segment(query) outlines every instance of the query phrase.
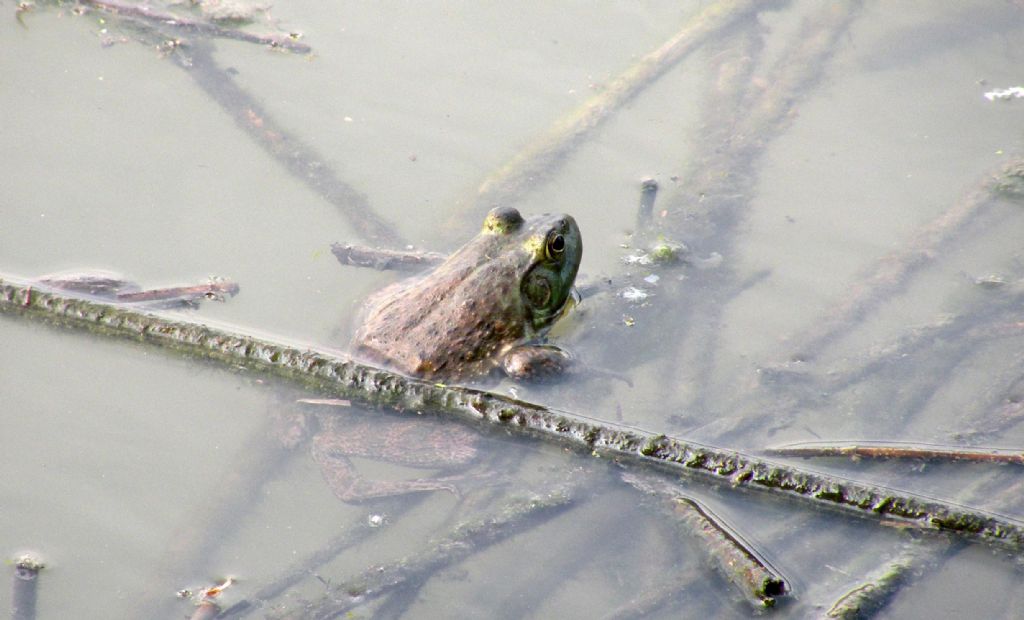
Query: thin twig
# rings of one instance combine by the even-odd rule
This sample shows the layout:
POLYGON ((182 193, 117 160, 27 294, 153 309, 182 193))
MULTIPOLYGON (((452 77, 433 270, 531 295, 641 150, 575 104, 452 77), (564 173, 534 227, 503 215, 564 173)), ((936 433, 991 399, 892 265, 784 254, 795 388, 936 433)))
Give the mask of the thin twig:
POLYGON ((962 448, 950 446, 925 446, 920 444, 864 443, 851 444, 833 443, 803 443, 765 449, 768 455, 806 458, 811 457, 846 457, 856 460, 863 458, 880 459, 913 459, 947 461, 965 461, 1007 464, 1024 464, 1024 452, 998 449, 970 448, 962 448))
MULTIPOLYGON (((316 570, 338 557, 343 552, 383 531, 367 522, 359 526, 348 526, 313 553, 289 566, 279 575, 261 587, 249 597, 233 605, 223 612, 222 617, 242 617, 259 609, 305 579, 316 574, 316 570)), ((391 501, 385 511, 391 519, 396 521, 420 504, 424 496, 408 498, 401 502, 391 501)))

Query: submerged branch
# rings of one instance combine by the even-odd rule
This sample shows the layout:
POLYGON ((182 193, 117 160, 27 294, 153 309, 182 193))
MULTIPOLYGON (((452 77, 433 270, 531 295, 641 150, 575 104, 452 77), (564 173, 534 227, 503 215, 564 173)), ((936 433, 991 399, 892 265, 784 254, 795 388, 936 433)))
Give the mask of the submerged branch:
POLYGON ((674 521, 685 534, 698 540, 708 558, 719 573, 739 590, 750 604, 756 608, 766 608, 775 606, 777 597, 784 595, 789 590, 783 577, 758 555, 739 533, 725 523, 700 502, 684 495, 670 485, 647 480, 640 476, 630 473, 624 473, 622 479, 640 491, 666 499, 674 521))
POLYGON ((692 499, 680 497, 674 501, 674 512, 690 532, 701 539, 719 571, 723 573, 729 581, 741 588, 754 606, 773 607, 777 597, 785 594, 787 590, 784 579, 764 563, 726 526, 701 504, 692 499))
POLYGON ((613 114, 685 57, 723 30, 761 10, 771 8, 771 4, 750 0, 720 0, 710 4, 692 18, 670 39, 640 59, 637 63, 609 82, 604 91, 588 100, 580 107, 558 121, 548 132, 515 155, 509 162, 489 176, 480 187, 473 204, 478 210, 487 209, 496 204, 512 204, 553 177, 569 154, 598 127, 613 114))
POLYGON ((903 586, 940 559, 951 546, 948 540, 945 544, 926 544, 916 541, 899 555, 867 577, 865 581, 843 594, 824 615, 828 618, 837 618, 845 620, 852 620, 870 617, 883 608, 896 596, 903 586))
POLYGON ((494 514, 469 520, 457 525, 445 536, 431 541, 427 549, 400 559, 389 564, 371 567, 360 574, 330 586, 322 598, 284 614, 282 618, 335 618, 349 610, 385 595, 406 584, 417 582, 444 568, 461 561, 473 554, 513 536, 539 520, 547 521, 573 505, 576 494, 575 484, 568 483, 542 494, 529 497, 518 497, 510 499, 494 514))
POLYGON ((904 287, 913 275, 941 254, 940 249, 954 238, 968 225, 991 209, 1006 193, 1005 187, 1018 179, 1024 166, 1024 156, 1020 156, 983 178, 968 194, 938 217, 919 229, 905 246, 881 258, 860 281, 849 287, 850 293, 836 304, 812 330, 799 337, 791 359, 812 359, 826 346, 858 326, 869 313, 904 287))
POLYGON ((0 281, 0 312, 60 326, 163 347, 186 356, 223 363, 235 369, 277 376, 307 388, 369 406, 438 414, 478 424, 484 424, 567 445, 585 453, 614 458, 625 464, 648 465, 671 475, 685 475, 738 487, 764 490, 821 505, 840 508, 860 514, 903 519, 920 528, 955 532, 970 538, 994 543, 1016 550, 1024 549, 1024 523, 970 508, 875 485, 801 469, 740 453, 624 426, 620 426, 469 387, 450 386, 413 379, 327 351, 269 341, 249 335, 66 296, 7 281, 0 281))
POLYGON ((184 49, 175 46, 171 54, 173 61, 186 72, 207 95, 232 117, 238 127, 244 131, 268 154, 287 169, 292 176, 326 201, 339 209, 357 234, 367 241, 397 247, 403 243, 392 226, 374 212, 366 195, 339 178, 321 154, 295 137, 276 121, 259 102, 235 82, 234 78, 219 66, 210 52, 208 45, 199 42, 184 49))

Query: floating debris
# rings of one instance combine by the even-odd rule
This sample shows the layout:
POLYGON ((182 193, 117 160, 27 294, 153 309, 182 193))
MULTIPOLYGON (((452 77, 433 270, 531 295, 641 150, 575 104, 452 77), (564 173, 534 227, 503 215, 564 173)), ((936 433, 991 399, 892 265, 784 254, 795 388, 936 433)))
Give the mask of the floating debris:
POLYGON ((368 525, 373 528, 378 528, 387 523, 387 519, 385 515, 381 514, 372 514, 368 516, 368 525))
POLYGON ((989 101, 1004 100, 1008 100, 1016 98, 1024 98, 1024 87, 1018 86, 1004 89, 997 89, 984 93, 984 97, 989 101))
POLYGON ((628 265, 640 265, 645 266, 650 265, 654 262, 650 254, 641 252, 629 255, 622 258, 622 262, 628 265))
POLYGON ((994 274, 990 275, 973 278, 973 283, 981 288, 990 289, 999 288, 1007 284, 1007 280, 1002 276, 994 274))
POLYGON ((687 254, 689 250, 684 244, 662 239, 657 242, 651 249, 650 254, 651 259, 656 263, 663 264, 670 264, 675 263, 681 260, 683 256, 687 254))
POLYGON ((651 274, 644 278, 643 280, 648 283, 652 285, 656 285, 661 277, 655 274, 651 274))
POLYGON ((643 303, 650 295, 646 290, 631 286, 623 290, 620 294, 624 299, 632 303, 643 303))

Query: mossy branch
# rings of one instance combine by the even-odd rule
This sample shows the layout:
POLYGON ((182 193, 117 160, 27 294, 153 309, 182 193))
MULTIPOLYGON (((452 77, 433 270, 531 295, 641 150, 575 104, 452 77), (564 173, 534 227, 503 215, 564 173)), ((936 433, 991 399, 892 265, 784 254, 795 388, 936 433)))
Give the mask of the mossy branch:
POLYGON ((627 465, 646 465, 670 475, 686 476, 769 492, 866 515, 901 519, 922 529, 941 530, 1019 550, 1024 549, 1024 523, 971 508, 874 485, 813 472, 728 450, 600 421, 473 388, 452 386, 408 378, 328 351, 278 343, 240 333, 72 297, 0 279, 0 313, 36 319, 54 325, 160 346, 190 357, 225 363, 231 367, 280 377, 304 387, 372 407, 388 407, 403 411, 429 412, 553 441, 594 455, 613 458, 627 465))

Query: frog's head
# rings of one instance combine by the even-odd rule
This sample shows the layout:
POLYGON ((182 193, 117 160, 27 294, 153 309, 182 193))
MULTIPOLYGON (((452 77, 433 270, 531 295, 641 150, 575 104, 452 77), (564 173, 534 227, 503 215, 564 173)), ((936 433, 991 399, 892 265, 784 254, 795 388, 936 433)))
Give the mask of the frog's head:
POLYGON ((483 233, 503 237, 509 241, 507 248, 517 256, 519 287, 523 305, 527 311, 527 317, 535 330, 544 330, 558 319, 571 295, 582 255, 582 238, 574 218, 564 214, 543 214, 524 219, 516 209, 508 207, 497 207, 490 212, 484 222, 483 233))

